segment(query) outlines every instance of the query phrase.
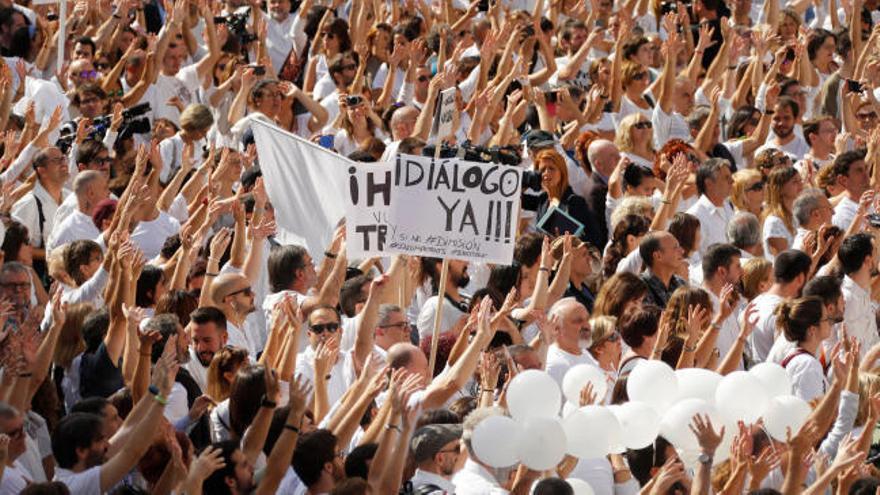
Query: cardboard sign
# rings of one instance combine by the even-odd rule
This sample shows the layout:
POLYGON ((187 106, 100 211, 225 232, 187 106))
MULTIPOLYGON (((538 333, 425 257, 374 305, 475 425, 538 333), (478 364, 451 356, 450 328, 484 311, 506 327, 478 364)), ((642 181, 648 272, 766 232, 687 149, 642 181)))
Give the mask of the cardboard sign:
POLYGON ((457 110, 456 103, 456 88, 452 87, 441 92, 439 96, 439 100, 437 104, 437 109, 432 127, 431 136, 439 143, 448 138, 454 133, 454 114, 457 110))
POLYGON ((387 232, 387 251, 405 254, 504 264, 512 263, 520 205, 521 170, 515 167, 450 159, 435 160, 429 157, 399 155, 394 168, 394 185, 388 223, 393 226, 387 232))

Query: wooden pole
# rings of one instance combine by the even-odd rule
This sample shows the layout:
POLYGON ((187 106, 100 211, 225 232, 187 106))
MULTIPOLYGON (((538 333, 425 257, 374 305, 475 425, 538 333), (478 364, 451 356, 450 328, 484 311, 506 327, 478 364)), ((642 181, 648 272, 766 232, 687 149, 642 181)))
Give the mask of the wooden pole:
MULTIPOLYGON (((57 50, 56 69, 57 71, 61 71, 65 58, 66 36, 67 0, 60 0, 59 5, 58 19, 59 23, 59 33, 57 50)), ((63 78, 67 76, 62 73, 63 78)))
POLYGON ((440 326, 442 318, 442 313, 445 302, 445 288, 448 276, 448 268, 449 262, 448 258, 444 258, 442 263, 440 279, 437 298, 437 305, 434 322, 429 363, 429 372, 433 378, 434 374, 434 368, 436 361, 436 357, 440 332, 440 326))

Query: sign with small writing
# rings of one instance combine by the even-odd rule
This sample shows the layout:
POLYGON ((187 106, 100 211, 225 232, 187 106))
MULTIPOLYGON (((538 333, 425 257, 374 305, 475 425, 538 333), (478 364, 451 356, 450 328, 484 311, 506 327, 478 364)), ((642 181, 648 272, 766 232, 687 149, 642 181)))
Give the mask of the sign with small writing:
POLYGON ((454 132, 454 114, 457 110, 456 103, 456 88, 452 87, 441 92, 439 98, 437 111, 433 122, 431 134, 433 138, 436 138, 438 143, 442 143, 443 140, 449 138, 454 132))
POLYGON ((388 236, 388 211, 391 204, 393 166, 387 163, 366 164, 362 163, 352 164, 347 167, 348 178, 346 192, 346 253, 349 258, 359 259, 385 255, 388 236))
POLYGON ((521 169, 498 164, 470 162, 457 159, 435 159, 419 156, 399 155, 394 166, 394 180, 385 241, 386 251, 412 255, 504 264, 512 263, 520 205, 521 169))

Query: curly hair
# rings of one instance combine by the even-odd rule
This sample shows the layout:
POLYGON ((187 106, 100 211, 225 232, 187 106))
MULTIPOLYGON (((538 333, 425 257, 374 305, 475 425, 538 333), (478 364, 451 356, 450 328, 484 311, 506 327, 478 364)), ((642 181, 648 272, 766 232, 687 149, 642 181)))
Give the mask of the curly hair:
POLYGON ((653 166, 653 171, 656 177, 664 181, 666 177, 666 171, 662 170, 660 165, 664 157, 671 163, 678 154, 683 153, 690 155, 694 155, 694 148, 683 140, 679 139, 671 139, 667 141, 655 155, 653 166))

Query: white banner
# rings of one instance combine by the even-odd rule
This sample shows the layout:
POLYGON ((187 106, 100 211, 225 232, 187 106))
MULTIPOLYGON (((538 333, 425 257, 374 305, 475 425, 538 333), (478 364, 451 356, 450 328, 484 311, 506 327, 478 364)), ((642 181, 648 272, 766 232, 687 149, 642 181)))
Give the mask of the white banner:
POLYGON ((296 242, 302 242, 313 257, 319 260, 327 247, 340 220, 346 217, 347 255, 351 258, 363 258, 381 255, 387 229, 384 222, 391 192, 391 165, 369 164, 355 162, 266 122, 254 119, 252 125, 261 169, 268 194, 275 210, 277 225, 282 231, 282 238, 294 238, 296 242))
POLYGON ((521 171, 518 167, 462 161, 457 159, 435 160, 429 157, 399 155, 395 165, 393 197, 388 222, 393 228, 389 229, 388 251, 405 254, 504 264, 512 263, 520 205, 521 171))

